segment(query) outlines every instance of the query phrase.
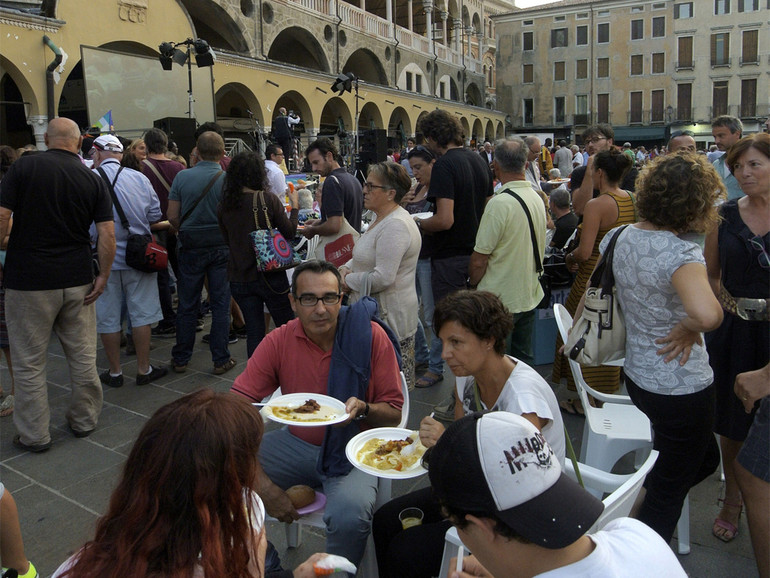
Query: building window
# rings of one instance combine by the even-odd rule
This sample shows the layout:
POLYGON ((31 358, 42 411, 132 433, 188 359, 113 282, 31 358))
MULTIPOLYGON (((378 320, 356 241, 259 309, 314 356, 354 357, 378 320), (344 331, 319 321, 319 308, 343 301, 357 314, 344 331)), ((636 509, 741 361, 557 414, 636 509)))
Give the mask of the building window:
POLYGON ((551 48, 564 47, 568 47, 568 32, 567 28, 560 28, 551 30, 551 48))
POLYGON ((554 63, 554 81, 562 81, 566 80, 565 63, 564 61, 558 61, 554 63))
POLYGON ((652 74, 665 74, 665 53, 652 53, 652 74))
POLYGON ((413 74, 410 72, 406 72, 406 90, 408 91, 412 91, 413 81, 413 74))
POLYGON ((632 55, 631 57, 630 76, 638 76, 643 74, 643 55, 639 54, 640 55, 632 55))
POLYGON ((528 31, 522 33, 522 39, 523 51, 530 51, 534 50, 534 34, 532 31, 528 31))
POLYGON ((730 14, 730 0, 714 0, 714 14, 719 15, 730 14))
POLYGON ((644 11, 646 7, 642 6, 634 6, 631 8, 631 12, 634 13, 639 13, 644 11))
POLYGON ((587 19, 589 18, 589 13, 585 12, 583 13, 579 13, 575 15, 576 20, 587 19))
POLYGON ((662 10, 666 9, 666 4, 662 2, 660 3, 653 4, 652 9, 653 10, 662 10))
POLYGON ((631 20, 631 40, 638 40, 643 39, 644 35, 644 21, 640 19, 638 20, 631 20))
POLYGON ((693 2, 682 2, 674 5, 674 19, 686 19, 693 18, 693 2))
POLYGON ((738 0, 738 12, 753 12, 759 10, 759 0, 738 0))
POLYGON ((728 110, 728 81, 716 81, 713 83, 712 106, 712 118, 727 114, 728 110))
POLYGON ((687 35, 687 37, 678 37, 678 53, 677 68, 693 68, 693 37, 687 35))
POLYGON ((565 96, 559 96, 554 98, 554 124, 565 124, 565 96))
POLYGON ((418 93, 422 93, 422 75, 416 73, 415 78, 415 91, 418 93))
POLYGON ((650 118, 651 122, 664 122, 664 90, 653 90, 651 93, 651 107, 650 118))
POLYGON ((588 26, 583 25, 576 27, 576 44, 580 46, 587 45, 588 43, 588 26))
POLYGON ((597 123, 609 123, 609 93, 602 93, 597 95, 597 123))
POLYGON ((759 64, 758 53, 758 30, 747 30, 742 33, 742 45, 741 64, 759 64))
POLYGON ((630 97, 629 120, 629 124, 642 124, 642 115, 643 93, 639 91, 637 92, 631 92, 630 97))
POLYGON ((740 116, 743 118, 754 118, 757 114, 756 108, 757 94, 757 79, 743 79, 741 83, 741 111, 740 116))
POLYGON ((589 124, 588 105, 588 95, 577 95, 575 98, 575 115, 574 124, 586 125, 589 124))
POLYGON ((598 17, 609 17, 610 15, 610 11, 608 10, 599 10, 597 14, 598 17))
POLYGON ((600 23, 597 27, 597 42, 601 44, 609 43, 610 39, 610 23, 600 23))
POLYGON ((524 64, 522 74, 522 80, 524 84, 529 84, 534 82, 534 64, 524 64))
POLYGON ((652 35, 655 39, 655 37, 665 37, 665 19, 664 15, 659 17, 654 17, 652 20, 652 35))
POLYGON ((686 84, 677 84, 677 110, 676 119, 679 121, 688 121, 692 119, 692 84, 686 83, 686 84))
POLYGON ((440 84, 439 82, 439 98, 444 99, 446 98, 446 92, 445 87, 446 89, 446 84, 445 82, 441 82, 440 84))
POLYGON ((730 64, 729 53, 729 33, 717 33, 711 35, 711 66, 722 66, 730 64))
POLYGON ((555 16, 554 19, 555 22, 563 22, 566 20, 566 16, 564 15, 558 15, 560 16, 555 16))
POLYGON ((609 73, 609 58, 597 58, 597 78, 609 78, 610 74, 609 73))
POLYGON ((533 117, 534 103, 533 99, 523 99, 523 125, 533 125, 533 117))
POLYGON ((584 79, 588 78, 588 60, 584 59, 580 59, 576 61, 576 79, 584 79))

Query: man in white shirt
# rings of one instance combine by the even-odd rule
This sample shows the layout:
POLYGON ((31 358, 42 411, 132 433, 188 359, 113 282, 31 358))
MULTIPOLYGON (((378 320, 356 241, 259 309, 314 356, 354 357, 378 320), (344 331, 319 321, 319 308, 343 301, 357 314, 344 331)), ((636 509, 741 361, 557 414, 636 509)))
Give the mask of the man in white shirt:
POLYGON ((585 532, 595 524, 604 509, 603 504, 562 472, 559 462, 540 431, 527 418, 508 412, 498 412, 469 414, 449 426, 436 444, 424 456, 434 494, 464 544, 474 555, 463 559, 462 572, 450 572, 450 578, 465 578, 469 576, 527 578, 538 576, 559 577, 590 576, 594 578, 620 578, 658 576, 677 578, 686 576, 674 553, 657 533, 641 522, 627 518, 614 519, 600 531, 590 535, 585 532))
POLYGON ((285 176, 280 166, 284 159, 283 148, 279 145, 271 143, 266 147, 265 154, 265 167, 269 190, 277 196, 283 201, 285 197, 287 186, 285 176))
POLYGON ((532 186, 536 190, 541 190, 541 178, 538 160, 538 155, 540 154, 541 144, 539 138, 532 136, 524 137, 524 141, 528 148, 527 164, 525 173, 526 179, 532 186))

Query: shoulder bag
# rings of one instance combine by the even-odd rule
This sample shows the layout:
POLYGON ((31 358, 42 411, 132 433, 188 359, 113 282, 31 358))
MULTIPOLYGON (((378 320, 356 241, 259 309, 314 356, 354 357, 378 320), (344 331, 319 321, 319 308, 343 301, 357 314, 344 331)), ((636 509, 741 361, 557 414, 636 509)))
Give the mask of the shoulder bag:
MULTIPOLYGON (((151 273, 166 269, 168 264, 168 254, 166 249, 155 241, 152 234, 133 234, 129 233, 127 239, 125 260, 127 265, 142 272, 151 273)), ((97 170, 108 186, 112 200, 122 225, 126 230, 130 231, 129 222, 113 188, 123 167, 119 168, 112 183, 103 169, 98 166, 97 170)))
POLYGON ((625 358, 626 331, 624 317, 616 295, 615 281, 612 266, 615 244, 620 235, 628 225, 624 225, 614 234, 591 277, 585 295, 583 313, 575 320, 564 349, 565 355, 584 366, 594 367, 625 358))
MULTIPOLYGON (((343 215, 340 229, 336 235, 320 236, 315 252, 315 258, 319 260, 324 260, 333 264, 339 268, 351 259, 354 246, 360 235, 351 225, 343 215)), ((329 177, 339 184, 340 184, 336 176, 333 175, 329 177)))
POLYGON ((521 197, 516 193, 506 188, 505 192, 517 199, 521 205, 528 221, 531 240, 538 279, 544 294, 543 298, 536 308, 541 309, 551 307, 551 281, 549 276, 545 274, 538 248, 537 240, 531 215, 529 209, 521 197))
POLYGON ((293 268, 300 264, 301 260, 290 243, 284 237, 279 230, 271 226, 263 190, 258 190, 253 195, 253 212, 256 230, 249 233, 250 242, 255 255, 258 272, 275 272, 293 268), (261 208, 266 224, 266 230, 259 227, 258 212, 261 208))

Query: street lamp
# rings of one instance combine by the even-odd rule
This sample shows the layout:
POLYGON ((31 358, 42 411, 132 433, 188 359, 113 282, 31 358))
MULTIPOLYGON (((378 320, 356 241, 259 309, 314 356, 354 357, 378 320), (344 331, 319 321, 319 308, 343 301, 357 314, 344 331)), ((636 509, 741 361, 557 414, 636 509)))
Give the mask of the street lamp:
POLYGON ((339 74, 331 86, 331 90, 336 94, 342 95, 346 92, 351 92, 354 87, 355 90, 355 150, 356 159, 359 153, 359 98, 358 94, 359 90, 359 78, 352 72, 339 74))
POLYGON ((194 102, 192 86, 192 64, 191 53, 193 49, 197 67, 209 67, 213 66, 215 59, 215 55, 206 40, 189 38, 184 41, 176 43, 164 42, 159 45, 159 50, 160 54, 159 59, 162 66, 163 70, 170 71, 175 63, 182 67, 187 63, 188 73, 188 114, 189 118, 194 118, 194 102), (178 46, 186 46, 185 50, 180 50, 178 46))

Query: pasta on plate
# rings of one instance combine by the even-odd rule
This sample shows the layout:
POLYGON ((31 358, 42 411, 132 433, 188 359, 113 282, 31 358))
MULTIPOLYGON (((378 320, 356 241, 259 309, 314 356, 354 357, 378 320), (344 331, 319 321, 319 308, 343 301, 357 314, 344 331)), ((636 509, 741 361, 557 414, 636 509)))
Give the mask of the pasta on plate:
POLYGON ((402 440, 387 440, 380 438, 374 438, 367 441, 357 453, 358 463, 380 470, 389 470, 402 471, 407 470, 419 464, 421 458, 427 449, 419 442, 419 437, 415 434, 402 440))

